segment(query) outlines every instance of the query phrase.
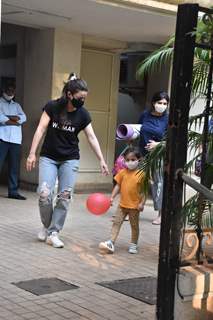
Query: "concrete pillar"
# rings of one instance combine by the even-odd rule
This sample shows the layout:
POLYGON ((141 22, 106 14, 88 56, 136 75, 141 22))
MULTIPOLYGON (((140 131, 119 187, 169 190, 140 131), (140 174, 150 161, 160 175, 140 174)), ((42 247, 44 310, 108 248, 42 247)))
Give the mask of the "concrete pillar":
POLYGON ((23 127, 23 140, 22 149, 21 170, 20 179, 22 183, 26 182, 32 184, 36 184, 38 180, 38 169, 34 170, 30 173, 27 173, 25 168, 26 158, 28 154, 34 133, 39 121, 42 112, 42 108, 47 101, 51 99, 52 79, 53 54, 54 42, 54 30, 52 29, 43 30, 31 29, 27 28, 25 35, 25 54, 24 77, 24 110, 27 116, 27 121, 23 127))

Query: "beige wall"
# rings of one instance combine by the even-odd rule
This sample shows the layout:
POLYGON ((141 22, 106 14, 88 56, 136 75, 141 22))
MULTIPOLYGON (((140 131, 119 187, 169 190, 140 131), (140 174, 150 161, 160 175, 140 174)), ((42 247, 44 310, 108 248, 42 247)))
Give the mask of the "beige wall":
POLYGON ((64 81, 67 81, 68 77, 71 72, 80 73, 81 54, 82 36, 79 34, 74 34, 61 30, 54 30, 54 42, 53 55, 52 84, 52 90, 51 94, 53 99, 61 96, 62 86, 63 88, 64 81))

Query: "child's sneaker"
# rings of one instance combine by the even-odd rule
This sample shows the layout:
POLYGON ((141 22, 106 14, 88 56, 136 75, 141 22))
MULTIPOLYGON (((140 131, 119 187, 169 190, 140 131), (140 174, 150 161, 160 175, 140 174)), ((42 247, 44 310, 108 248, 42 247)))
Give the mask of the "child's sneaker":
POLYGON ((60 240, 58 236, 58 232, 52 232, 47 238, 46 243, 53 246, 55 248, 62 248, 64 247, 64 243, 60 240))
POLYGON ((129 253, 133 254, 137 254, 138 252, 137 245, 134 243, 130 243, 130 245, 128 251, 129 253))
POLYGON ((112 241, 111 240, 107 240, 109 241, 101 242, 99 245, 99 249, 103 249, 107 251, 109 252, 107 253, 114 253, 114 245, 112 241))

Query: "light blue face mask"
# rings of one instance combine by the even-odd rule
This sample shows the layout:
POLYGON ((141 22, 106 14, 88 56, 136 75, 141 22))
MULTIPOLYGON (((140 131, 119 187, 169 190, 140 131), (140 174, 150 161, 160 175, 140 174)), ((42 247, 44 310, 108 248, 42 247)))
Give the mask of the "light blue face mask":
POLYGON ((159 104, 160 103, 155 103, 154 107, 156 112, 160 113, 164 113, 166 111, 167 107, 167 105, 159 104))

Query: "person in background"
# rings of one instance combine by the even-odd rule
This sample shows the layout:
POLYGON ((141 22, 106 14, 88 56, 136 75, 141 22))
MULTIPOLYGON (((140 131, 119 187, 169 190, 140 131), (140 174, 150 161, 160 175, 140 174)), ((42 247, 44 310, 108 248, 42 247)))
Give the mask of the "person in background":
POLYGON ((120 203, 115 216, 112 227, 110 240, 104 241, 99 244, 99 249, 106 251, 106 253, 114 253, 114 248, 115 242, 119 234, 120 229, 126 216, 128 215, 130 223, 132 235, 131 237, 131 241, 128 252, 135 255, 138 251, 139 225, 139 219, 140 211, 143 211, 145 201, 145 197, 143 193, 143 184, 144 174, 138 171, 138 167, 141 156, 140 152, 136 149, 130 146, 123 154, 125 161, 125 166, 127 167, 119 171, 114 177, 116 184, 113 189, 111 196, 111 204, 113 204, 114 199, 116 195, 120 194, 120 203))
MULTIPOLYGON (((167 130, 168 122, 168 113, 169 97, 167 93, 163 91, 155 93, 152 98, 151 102, 151 106, 150 110, 145 110, 141 115, 139 119, 139 124, 141 124, 140 139, 139 144, 140 150, 143 156, 144 156, 150 151, 154 149, 165 136, 167 130)), ((156 219, 152 223, 158 226, 161 222, 161 214, 163 191, 163 177, 162 170, 158 170, 153 174, 151 187, 152 191, 152 196, 154 204, 154 210, 158 211, 158 215, 156 219)))
POLYGON ((59 237, 59 233, 63 228, 68 209, 69 204, 73 191, 79 166, 80 155, 78 134, 83 131, 92 149, 100 162, 100 167, 103 174, 108 175, 109 171, 102 154, 100 146, 92 127, 90 114, 84 107, 84 103, 88 93, 88 88, 86 82, 75 75, 71 74, 69 80, 65 84, 60 98, 49 102, 45 105, 39 124, 34 135, 26 166, 27 170, 30 171, 34 168, 37 160, 36 153, 40 142, 46 132, 40 154, 39 163, 39 185, 38 189, 39 197, 39 205, 41 220, 43 226, 38 235, 38 239, 47 243, 55 248, 63 248, 64 244, 59 237), (53 205, 53 196, 56 180, 58 178, 58 193, 55 205, 53 205))
POLYGON ((3 93, 0 99, 0 172, 6 159, 8 159, 8 198, 12 199, 21 200, 27 200, 24 196, 19 193, 18 188, 18 182, 20 163, 20 157, 22 138, 22 125, 26 120, 26 116, 21 107, 18 103, 13 100, 15 95, 15 84, 7 84, 3 89, 3 93))

